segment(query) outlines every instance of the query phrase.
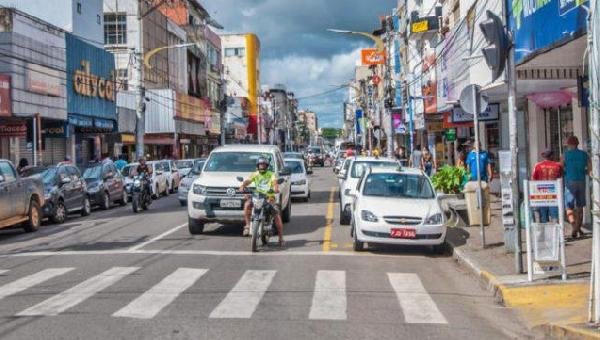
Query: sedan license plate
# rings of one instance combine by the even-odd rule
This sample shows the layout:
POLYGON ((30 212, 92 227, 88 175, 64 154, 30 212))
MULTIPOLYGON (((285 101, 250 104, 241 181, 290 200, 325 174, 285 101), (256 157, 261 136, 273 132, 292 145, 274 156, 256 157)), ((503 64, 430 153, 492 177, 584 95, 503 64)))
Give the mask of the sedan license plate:
POLYGON ((223 208, 239 208, 243 205, 242 204, 241 200, 239 200, 233 199, 235 200, 227 199, 222 199, 220 202, 220 207, 223 208))
POLYGON ((412 239, 416 238, 416 229, 408 229, 392 228, 390 232, 390 234, 391 238, 412 239))

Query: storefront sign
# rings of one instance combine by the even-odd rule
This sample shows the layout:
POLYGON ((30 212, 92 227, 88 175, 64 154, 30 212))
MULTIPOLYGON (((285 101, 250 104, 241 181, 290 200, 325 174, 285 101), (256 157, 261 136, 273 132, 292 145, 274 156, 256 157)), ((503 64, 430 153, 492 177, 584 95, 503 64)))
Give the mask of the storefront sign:
POLYGON ((65 122, 59 121, 61 122, 54 122, 50 123, 46 122, 42 124, 42 136, 45 138, 66 138, 67 136, 67 126, 65 122))
POLYGON ((435 49, 429 49, 424 52, 423 65, 422 88, 422 92, 424 107, 424 112, 428 114, 437 113, 437 95, 436 70, 435 66, 436 60, 435 49))
POLYGON ((473 121, 471 120, 466 122, 456 123, 452 121, 452 113, 453 112, 449 111, 443 113, 443 127, 446 129, 464 127, 473 127, 474 125, 473 121))
POLYGON ((79 115, 69 114, 68 117, 68 123, 71 125, 78 127, 92 127, 94 126, 94 122, 92 117, 81 116, 79 115))
POLYGON ((441 121, 426 121, 426 130, 429 132, 439 132, 444 131, 443 124, 443 122, 441 121))
POLYGON ((556 181, 529 181, 529 203, 531 207, 542 207, 559 206, 561 202, 558 201, 559 193, 556 181))
POLYGON ((419 18, 411 23, 411 33, 420 33, 437 30, 439 27, 439 18, 435 16, 428 16, 419 18))
POLYGON ((368 49, 362 49, 361 52, 361 59, 362 65, 383 65, 385 62, 385 52, 380 52, 376 49, 374 48, 370 48, 368 49))
POLYGON ((210 114, 209 109, 204 101, 198 98, 186 95, 180 93, 176 93, 176 108, 175 117, 181 119, 205 123, 206 117, 210 114))
POLYGON ((514 32, 515 60, 518 63, 540 52, 576 38, 580 34, 586 31, 588 1, 574 0, 545 0, 541 1, 529 0, 508 0, 508 27, 510 31, 514 32))
POLYGON ((361 123, 363 115, 363 111, 361 110, 356 110, 356 117, 355 121, 356 123, 356 135, 361 135, 362 131, 362 125, 361 123))
POLYGON ((24 123, 6 123, 0 124, 0 136, 5 137, 26 137, 27 133, 27 127, 26 123, 22 122, 24 123))
POLYGON ((405 134, 406 132, 406 128, 402 118, 402 110, 400 109, 392 109, 392 117, 393 123, 394 133, 399 134, 405 134))
POLYGON ((131 134, 121 134, 121 142, 124 144, 135 144, 135 135, 131 134))
POLYGON ((445 137, 447 142, 454 142, 456 139, 456 129, 452 128, 447 130, 446 129, 445 137))
POLYGON ((75 71, 72 78, 74 92, 82 96, 95 97, 111 101, 115 101, 115 92, 114 71, 109 80, 105 78, 91 73, 90 68, 90 61, 84 60, 80 62, 82 68, 75 71))
POLYGON ((181 138, 179 141, 180 144, 189 144, 191 143, 191 139, 187 139, 181 138))
POLYGON ((8 117, 12 115, 12 105, 10 92, 11 88, 11 80, 10 75, 0 74, 0 116, 8 117))
MULTIPOLYGON (((489 104, 485 112, 479 115, 479 121, 484 121, 499 120, 499 104, 489 104)), ((454 107, 452 114, 452 122, 457 123, 472 122, 474 118, 473 115, 468 113, 464 111, 459 107, 454 107)))
POLYGON ((28 63, 26 66, 26 89, 29 91, 44 95, 59 97, 63 95, 63 90, 59 81, 65 77, 57 70, 53 69, 37 64, 28 63))
POLYGON ((105 119, 95 118, 94 121, 94 127, 101 129, 112 131, 114 130, 114 121, 105 119))

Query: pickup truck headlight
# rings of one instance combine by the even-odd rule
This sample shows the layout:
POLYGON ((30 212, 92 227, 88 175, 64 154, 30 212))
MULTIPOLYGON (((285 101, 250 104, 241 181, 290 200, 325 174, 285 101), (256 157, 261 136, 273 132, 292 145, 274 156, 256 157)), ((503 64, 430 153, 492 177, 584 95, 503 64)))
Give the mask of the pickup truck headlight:
POLYGON ((443 217, 441 213, 437 213, 430 216, 426 219, 424 224, 429 225, 438 225, 443 223, 443 217))
POLYGON ((371 212, 367 210, 362 210, 361 213, 361 217, 364 221, 373 222, 377 222, 378 220, 378 218, 371 212))
POLYGON ((300 180, 292 182, 292 185, 305 185, 306 183, 306 179, 302 179, 304 180, 300 180))
POLYGON ((201 185, 195 184, 193 187, 193 193, 197 195, 205 195, 206 193, 206 187, 201 185))

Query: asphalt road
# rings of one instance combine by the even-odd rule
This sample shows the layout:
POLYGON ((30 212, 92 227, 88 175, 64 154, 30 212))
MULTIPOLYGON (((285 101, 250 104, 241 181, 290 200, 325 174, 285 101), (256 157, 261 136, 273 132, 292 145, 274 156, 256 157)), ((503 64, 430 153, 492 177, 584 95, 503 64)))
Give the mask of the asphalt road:
POLYGON ((74 216, 62 225, 44 225, 38 233, 26 234, 18 229, 0 231, 0 337, 12 339, 107 339, 123 338, 240 339, 303 339, 326 338, 358 339, 425 338, 470 339, 526 338, 532 336, 512 311, 495 304, 491 295, 480 287, 478 281, 457 265, 449 255, 433 255, 426 249, 378 247, 360 254, 352 252, 348 226, 339 226, 336 180, 329 168, 316 170, 312 178, 312 197, 309 203, 294 202, 291 222, 285 225, 286 249, 271 247, 257 254, 250 253, 249 239, 241 237, 241 227, 207 226, 203 235, 192 236, 188 233, 186 209, 180 207, 175 195, 155 201, 149 211, 134 215, 130 206, 95 212, 87 218, 74 216))

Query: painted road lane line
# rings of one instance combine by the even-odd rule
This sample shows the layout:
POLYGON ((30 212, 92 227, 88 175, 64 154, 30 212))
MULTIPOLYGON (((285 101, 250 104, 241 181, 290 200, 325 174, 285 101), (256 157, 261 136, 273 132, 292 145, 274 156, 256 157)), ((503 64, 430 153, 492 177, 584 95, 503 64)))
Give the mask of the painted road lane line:
POLYGON ((77 305, 99 292, 107 288, 121 279, 139 269, 139 267, 114 267, 106 271, 89 279, 46 300, 17 314, 17 316, 44 316, 57 315, 64 311, 77 305))
POLYGON ((130 252, 133 252, 142 248, 167 236, 177 231, 182 228, 186 227, 187 223, 180 225, 160 234, 153 238, 147 241, 142 242, 130 248, 129 249, 130 252))
POLYGON ((346 278, 345 271, 335 271, 321 270, 317 272, 314 293, 311 307, 309 315, 309 319, 316 320, 346 320, 347 316, 346 287, 346 278))
POLYGON ((447 322, 426 290, 423 285, 417 274, 409 273, 388 273, 389 282, 396 294, 404 315, 405 323, 440 324, 446 324, 447 322))
POLYGON ((179 268, 166 277, 142 295, 120 310, 114 313, 113 316, 118 317, 124 317, 144 319, 150 319, 154 317, 165 307, 171 303, 182 293, 191 286, 202 276, 209 270, 207 269, 179 268))
POLYGON ((8 272, 10 270, 0 270, 0 275, 2 275, 8 272))
POLYGON ((331 244, 332 226, 334 218, 334 200, 336 188, 332 187, 330 190, 330 195, 329 195, 327 211, 326 216, 326 223, 324 231, 323 243, 322 248, 323 252, 329 252, 331 249, 331 244))
POLYGON ((248 270, 237 283, 233 289, 229 292, 225 298, 210 314, 210 318, 241 318, 246 319, 250 318, 258 306, 261 300, 271 283, 277 271, 271 270, 248 270))
POLYGON ((73 268, 49 268, 51 269, 46 269, 34 274, 23 277, 15 281, 6 284, 0 287, 0 300, 8 296, 13 295, 37 285, 42 283, 53 278, 64 274, 75 269, 73 268))

